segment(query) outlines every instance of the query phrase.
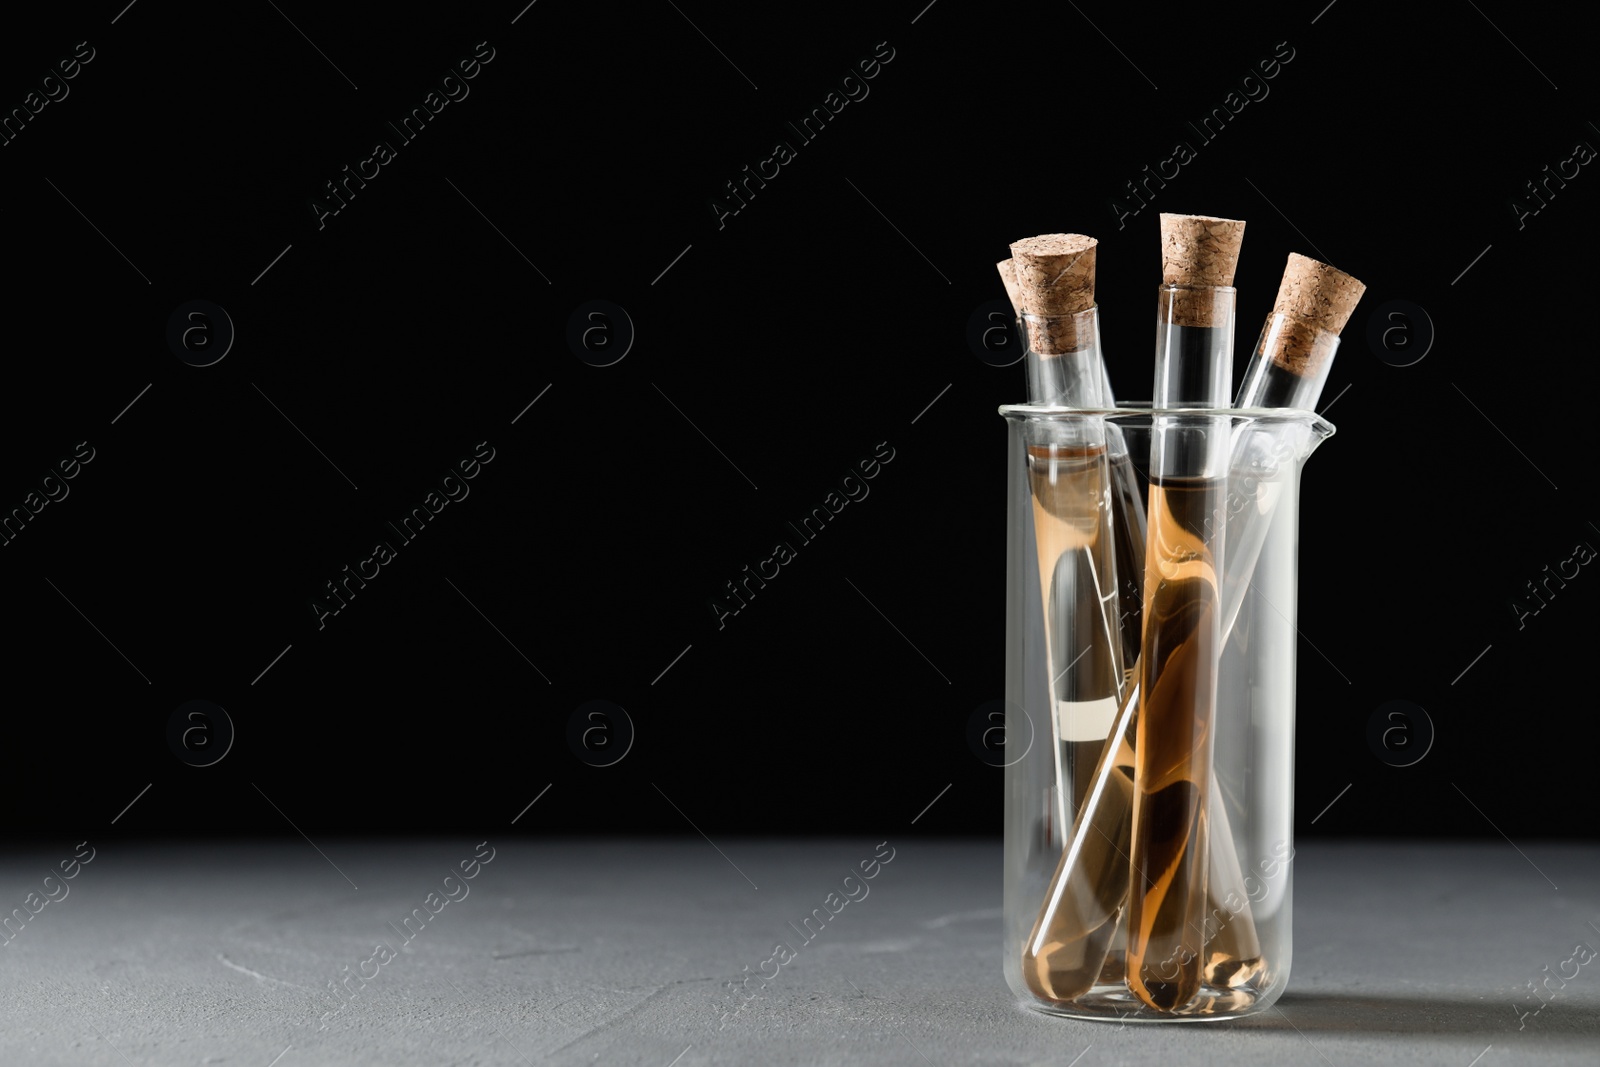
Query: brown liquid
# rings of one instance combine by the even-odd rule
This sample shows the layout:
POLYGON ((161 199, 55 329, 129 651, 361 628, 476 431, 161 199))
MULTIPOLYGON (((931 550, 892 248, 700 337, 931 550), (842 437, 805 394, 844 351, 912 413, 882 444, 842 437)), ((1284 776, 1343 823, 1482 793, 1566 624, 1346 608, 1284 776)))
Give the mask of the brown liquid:
POLYGON ((1063 851, 1039 915, 1023 948, 1022 976, 1032 992, 1041 999, 1061 1003, 1072 1001, 1100 982, 1122 982, 1124 962, 1115 942, 1128 896, 1133 784, 1133 741, 1137 702, 1129 702, 1121 709, 1078 816, 1068 847, 1063 851))
POLYGON ((1102 445, 1073 443, 1029 445, 1027 457, 1043 601, 1052 716, 1061 716, 1051 727, 1059 746, 1060 785, 1067 795, 1060 804, 1062 820, 1056 834, 1063 835, 1079 810, 1102 751, 1110 717, 1125 680, 1117 618, 1117 564, 1111 532, 1111 499, 1106 452, 1102 445))
POLYGON ((1199 993, 1204 965, 1203 925, 1207 916, 1205 816, 1210 784, 1211 724, 1216 696, 1220 627, 1216 557, 1222 546, 1220 532, 1207 537, 1206 521, 1222 503, 1221 481, 1153 478, 1150 493, 1141 704, 1135 749, 1127 977, 1128 988, 1150 1007, 1166 1013, 1179 1009, 1199 993))
POLYGON ((1202 973, 1207 986, 1236 989, 1251 984, 1265 967, 1244 875, 1227 815, 1225 795, 1213 773, 1208 791, 1209 800, 1204 829, 1207 846, 1207 911, 1204 925, 1205 947, 1202 973))
MULTIPOLYGON (((1124 947, 1116 942, 1128 895, 1138 702, 1136 696, 1120 711, 1082 810, 1055 872, 1040 913, 1023 948, 1022 974, 1030 989, 1041 999, 1066 1004, 1099 984, 1123 984, 1127 975, 1124 947)), ((1206 829, 1208 836, 1208 885, 1203 976, 1209 986, 1238 988, 1249 983, 1263 968, 1260 945, 1219 792, 1212 791, 1206 829), (1232 912, 1221 902, 1230 899, 1242 903, 1232 912)))

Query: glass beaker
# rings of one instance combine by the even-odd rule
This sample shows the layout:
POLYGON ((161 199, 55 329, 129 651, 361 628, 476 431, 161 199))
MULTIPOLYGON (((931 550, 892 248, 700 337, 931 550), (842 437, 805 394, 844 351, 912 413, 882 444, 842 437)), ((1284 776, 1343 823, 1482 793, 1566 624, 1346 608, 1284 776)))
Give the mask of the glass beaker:
POLYGON ((1221 1019, 1265 1010, 1284 990, 1290 963, 1298 494, 1301 465, 1334 427, 1312 412, 1290 409, 1152 409, 1130 405, 1099 411, 1015 404, 999 409, 1008 422, 1007 614, 1004 875, 1004 968, 1008 983, 1022 1002, 1041 1011, 1086 1018, 1221 1019), (1105 506, 1107 435, 1122 435, 1153 511, 1146 576, 1106 575, 1101 564, 1118 535, 1116 509, 1105 506), (1142 584, 1144 651, 1175 648, 1173 641, 1150 643, 1150 627, 1190 614, 1190 626, 1211 635, 1132 676, 1112 679, 1099 665, 1117 655, 1116 586, 1131 581, 1142 584), (1220 456, 1199 512, 1179 515, 1162 486, 1149 498, 1149 455, 1196 442, 1220 456), (1175 741, 1171 712, 1140 760, 1140 682, 1180 676, 1180 684, 1204 691, 1175 741), (1198 592, 1152 611, 1150 574, 1160 588, 1199 576, 1198 592), (1129 942, 1134 885, 1179 907, 1156 908, 1144 899, 1144 925, 1129 942), (1161 844, 1162 870, 1136 865, 1141 837, 1161 844), (1179 523, 1187 533, 1177 553, 1170 543, 1179 523), (1080 591, 1095 579, 1113 583, 1110 589, 1080 591), (1161 751, 1183 753, 1167 767, 1161 751), (1099 691, 1119 682, 1113 701, 1099 691))

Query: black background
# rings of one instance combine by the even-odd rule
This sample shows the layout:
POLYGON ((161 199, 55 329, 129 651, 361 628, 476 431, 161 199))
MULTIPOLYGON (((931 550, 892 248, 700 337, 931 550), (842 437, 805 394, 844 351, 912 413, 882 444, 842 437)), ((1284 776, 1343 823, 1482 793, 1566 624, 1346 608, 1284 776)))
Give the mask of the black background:
POLYGON ((1123 398, 1147 397, 1159 210, 1243 217, 1249 224, 1238 274, 1240 353, 1255 338, 1289 251, 1325 258, 1368 284, 1322 398, 1340 432, 1306 466, 1303 513, 1296 818, 1302 835, 1589 836, 1593 825, 1570 799, 1595 773, 1583 672, 1594 634, 1587 567, 1520 629, 1512 598, 1599 533, 1586 489, 1594 368, 1590 258, 1600 186, 1586 167, 1520 227, 1510 199, 1582 141, 1597 145, 1591 29, 1525 6, 1463 4, 1425 13, 1371 2, 1156 10, 1142 5, 809 5, 768 11, 701 0, 613 6, 554 0, 392 9, 112 1, 10 23, 0 42, 0 105, 10 110, 83 40, 96 56, 0 153, 9 327, 0 505, 9 512, 82 440, 96 457, 0 554, 7 617, 3 815, 13 837, 434 832, 797 834, 873 832, 914 818, 927 833, 999 833, 1002 778, 966 745, 968 716, 1003 690, 1005 428, 995 406, 1022 399, 1021 368, 987 366, 966 344, 969 316, 1003 294, 993 266, 1021 236, 1069 230, 1099 237, 1098 289, 1114 386, 1123 398), (721 630, 708 602, 883 441, 895 456, 858 501, 721 630), (482 440, 496 451, 471 488, 320 630, 311 602, 482 440), (182 363, 164 339, 172 310, 197 298, 225 307, 238 335, 225 360, 204 369, 182 363), (186 767, 167 746, 167 717, 192 698, 224 706, 238 737, 214 767, 186 767), (573 309, 597 298, 625 307, 638 335, 621 363, 588 366, 565 340, 573 309), (638 735, 621 763, 588 767, 566 742, 569 716, 596 698, 625 707, 638 735), (1391 768, 1368 746, 1368 719, 1391 699, 1425 707, 1437 736, 1420 763, 1391 768), (1394 299, 1424 307, 1438 335, 1421 363, 1391 366, 1365 340, 1373 310, 1394 299), (495 57, 410 145, 386 131, 482 40, 495 57), (883 42, 894 56, 811 144, 786 130, 883 42), (1266 58, 1294 56, 1209 145, 1184 128, 1266 58), (309 201, 385 138, 397 157, 320 229, 309 201), (710 201, 782 138, 798 156, 720 227, 710 201), (1199 155, 1122 222, 1109 201, 1184 138, 1199 155))

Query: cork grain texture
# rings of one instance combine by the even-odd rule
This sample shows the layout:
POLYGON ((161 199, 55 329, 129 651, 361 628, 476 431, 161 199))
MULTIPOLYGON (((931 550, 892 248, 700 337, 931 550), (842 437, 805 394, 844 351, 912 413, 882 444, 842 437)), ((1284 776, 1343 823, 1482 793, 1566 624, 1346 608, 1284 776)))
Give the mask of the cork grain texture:
POLYGON ((1366 289, 1363 283, 1329 265, 1297 253, 1290 253, 1273 308, 1273 315, 1282 314, 1288 318, 1276 335, 1274 351, 1269 354, 1278 365, 1301 376, 1313 375, 1326 357, 1331 346, 1317 344, 1317 338, 1323 333, 1339 336, 1366 289))
POLYGON ((1164 296, 1162 310, 1176 326, 1211 327, 1218 325, 1227 313, 1229 304, 1211 291, 1219 287, 1231 287, 1241 250, 1245 221, 1210 216, 1163 213, 1159 216, 1164 296))
POLYGON ((1057 233, 1026 238, 1011 244, 1012 259, 1023 312, 1028 328, 1030 348, 1043 356, 1077 351, 1090 340, 1074 317, 1093 308, 1097 240, 1086 235, 1057 233))

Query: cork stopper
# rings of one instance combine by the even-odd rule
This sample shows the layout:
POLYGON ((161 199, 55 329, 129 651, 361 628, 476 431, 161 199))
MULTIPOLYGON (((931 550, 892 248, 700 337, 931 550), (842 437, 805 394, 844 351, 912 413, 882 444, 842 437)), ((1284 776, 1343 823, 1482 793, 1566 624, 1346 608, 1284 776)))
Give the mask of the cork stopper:
POLYGON ((1021 301, 1021 296, 1017 280, 1014 261, 1008 258, 995 264, 1007 293, 1014 312, 1020 317, 1022 312, 1021 301))
POLYGON ((1290 253, 1273 310, 1295 316, 1336 335, 1342 331, 1365 290, 1364 283, 1328 265, 1296 253, 1290 253))
POLYGON ((1091 340, 1086 326, 1090 317, 1082 314, 1094 308, 1095 257, 1097 240, 1078 234, 1049 234, 1024 239, 1011 244, 1021 310, 1028 328, 1030 347, 1040 355, 1053 355, 1082 350, 1091 340))
POLYGON ((1162 246, 1163 283, 1169 285, 1232 286, 1245 226, 1245 221, 1206 216, 1163 213, 1159 215, 1162 246))
POLYGON ((1324 334, 1337 337, 1349 320, 1365 289, 1364 284, 1331 266, 1291 252, 1273 308, 1273 315, 1285 317, 1275 336, 1275 350, 1269 353, 1276 364, 1302 377, 1316 375, 1332 346, 1318 343, 1318 337, 1324 334))

